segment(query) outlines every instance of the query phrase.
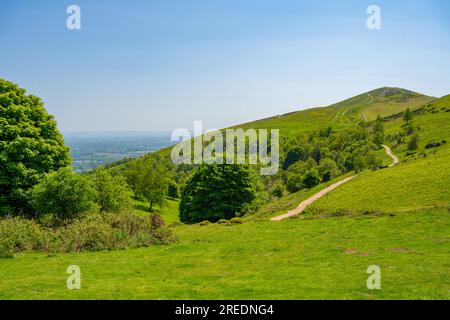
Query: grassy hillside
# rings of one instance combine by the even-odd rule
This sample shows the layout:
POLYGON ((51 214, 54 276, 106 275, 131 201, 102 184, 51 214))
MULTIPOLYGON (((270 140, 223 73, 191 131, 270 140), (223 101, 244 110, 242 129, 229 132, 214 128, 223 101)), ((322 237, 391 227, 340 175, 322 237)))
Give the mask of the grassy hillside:
MULTIPOLYGON (((393 151, 400 156, 402 163, 397 166, 373 172, 366 172, 313 204, 309 211, 324 212, 336 211, 338 209, 360 210, 379 210, 387 212, 407 211, 435 207, 450 207, 450 189, 448 185, 450 178, 450 144, 446 143, 439 147, 424 149, 425 145, 431 142, 450 141, 450 111, 450 96, 445 96, 425 106, 413 119, 413 123, 421 127, 419 149, 416 153, 407 156, 406 143, 395 146, 393 151)), ((401 130, 403 121, 401 117, 395 120, 387 122, 387 131, 392 134, 401 130)))
POLYGON ((255 128, 280 129, 281 135, 290 136, 295 136, 321 128, 328 125, 338 128, 344 127, 348 124, 362 119, 367 120, 374 120, 378 115, 385 116, 400 112, 409 108, 413 110, 422 106, 435 100, 435 98, 398 88, 383 87, 351 98, 326 107, 309 109, 290 113, 239 125, 234 127, 245 128, 255 128))

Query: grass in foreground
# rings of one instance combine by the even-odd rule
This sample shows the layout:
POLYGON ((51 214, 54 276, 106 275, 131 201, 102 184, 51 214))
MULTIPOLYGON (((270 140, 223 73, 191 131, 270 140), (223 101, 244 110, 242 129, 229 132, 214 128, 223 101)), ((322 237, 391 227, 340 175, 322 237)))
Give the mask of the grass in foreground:
POLYGON ((447 210, 434 211, 388 215, 380 217, 346 217, 308 220, 292 219, 276 223, 268 221, 251 222, 230 226, 213 224, 205 226, 179 226, 173 228, 180 241, 174 245, 115 251, 48 255, 36 253, 19 254, 15 259, 0 259, 0 299, 237 299, 385 299, 390 298, 407 299, 450 299, 450 258, 450 214, 447 210), (382 274, 382 290, 368 290, 366 286, 366 268, 371 264, 380 265, 382 274), (66 267, 75 264, 81 268, 82 290, 71 291, 66 288, 66 267))

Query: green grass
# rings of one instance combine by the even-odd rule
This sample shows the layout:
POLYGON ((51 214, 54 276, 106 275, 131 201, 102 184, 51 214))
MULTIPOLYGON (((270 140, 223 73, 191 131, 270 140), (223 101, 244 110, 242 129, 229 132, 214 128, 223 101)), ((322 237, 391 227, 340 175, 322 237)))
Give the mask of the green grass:
POLYGON ((281 136, 297 136, 306 132, 310 132, 326 126, 331 126, 337 129, 342 128, 360 119, 371 120, 375 119, 378 115, 385 116, 403 111, 407 108, 416 109, 427 103, 434 102, 435 98, 398 88, 390 88, 384 87, 368 92, 326 107, 308 109, 268 118, 255 121, 236 126, 233 128, 276 129, 280 129, 281 136), (385 95, 390 91, 395 92, 394 94, 385 95))
MULTIPOLYGON (((437 113, 428 113, 414 117, 414 123, 422 128, 420 135, 421 140, 420 148, 416 154, 407 157, 406 144, 399 145, 392 151, 400 157, 401 161, 400 165, 373 172, 369 171, 361 174, 351 181, 315 202, 309 209, 321 211, 334 211, 338 209, 347 209, 355 211, 370 210, 379 210, 388 212, 397 211, 407 211, 435 207, 450 207, 450 142, 440 147, 426 150, 423 146, 428 142, 445 140, 450 141, 450 113, 441 110, 437 113)), ((401 131, 402 119, 398 119, 387 123, 387 133, 393 133, 401 131)), ((450 110, 450 96, 446 96, 430 104, 429 108, 446 105, 450 110)))
POLYGON ((446 211, 430 211, 412 214, 366 218, 345 217, 309 220, 291 219, 276 223, 268 221, 250 222, 239 225, 178 226, 173 229, 179 238, 179 244, 166 246, 117 251, 48 255, 36 253, 19 254, 15 259, 0 259, 0 299, 221 299, 356 299, 419 298, 450 299, 450 279, 447 274, 450 269, 450 239, 448 231, 450 227, 450 214, 446 211), (81 268, 82 288, 78 292, 66 289, 66 268, 73 263, 81 268), (382 290, 370 290, 366 289, 367 267, 373 264, 380 266, 382 275, 382 290))
POLYGON ((437 206, 446 207, 450 206, 450 190, 449 186, 450 176, 450 162, 448 157, 431 157, 420 160, 409 162, 401 165, 372 172, 368 171, 359 175, 354 179, 315 202, 310 208, 320 208, 324 210, 333 211, 337 209, 364 210, 379 210, 387 212, 407 211, 437 206))

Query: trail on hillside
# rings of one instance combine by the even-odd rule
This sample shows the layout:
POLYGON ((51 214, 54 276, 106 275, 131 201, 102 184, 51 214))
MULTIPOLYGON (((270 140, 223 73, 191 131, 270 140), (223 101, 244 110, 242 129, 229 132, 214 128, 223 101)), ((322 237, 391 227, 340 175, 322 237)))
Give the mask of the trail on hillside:
POLYGON ((280 221, 297 215, 304 211, 305 208, 326 194, 338 187, 354 178, 356 176, 353 176, 346 178, 335 183, 320 191, 304 201, 300 203, 300 205, 294 209, 287 212, 287 213, 271 218, 271 221, 280 221))
MULTIPOLYGON (((300 203, 299 206, 292 210, 291 210, 284 214, 271 218, 271 221, 280 221, 298 215, 304 211, 306 207, 322 197, 336 188, 349 181, 356 176, 352 176, 339 181, 320 191, 309 198, 300 203)), ((399 161, 398 157, 392 153, 390 147, 383 145, 384 148, 387 155, 391 157, 393 161, 389 166, 390 167, 397 165, 399 161)))
POLYGON ((395 155, 392 152, 391 148, 386 145, 382 145, 384 148, 387 155, 392 158, 393 162, 388 166, 391 167, 396 165, 399 164, 399 158, 395 155))

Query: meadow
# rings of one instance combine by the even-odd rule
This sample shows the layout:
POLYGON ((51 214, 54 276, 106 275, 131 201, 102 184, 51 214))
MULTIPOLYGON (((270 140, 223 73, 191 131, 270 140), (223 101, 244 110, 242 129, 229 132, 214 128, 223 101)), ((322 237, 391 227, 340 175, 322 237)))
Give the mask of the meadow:
MULTIPOLYGON (((429 299, 450 299, 450 281, 448 274, 450 267, 450 239, 448 231, 450 227, 450 215, 448 211, 435 209, 415 212, 369 217, 341 217, 322 219, 290 219, 275 223, 267 220, 253 221, 233 225, 211 224, 205 226, 195 225, 180 225, 171 227, 179 239, 178 243, 167 246, 111 251, 47 255, 40 253, 19 254, 13 259, 0 259, 1 280, 0 299, 429 299), (366 288, 367 270, 368 265, 379 265, 382 271, 382 290, 370 290, 366 288), (78 265, 81 269, 82 284, 81 290, 67 290, 66 285, 66 270, 69 265, 78 265)), ((169 220, 176 220, 177 212, 171 206, 165 213, 169 220)))

